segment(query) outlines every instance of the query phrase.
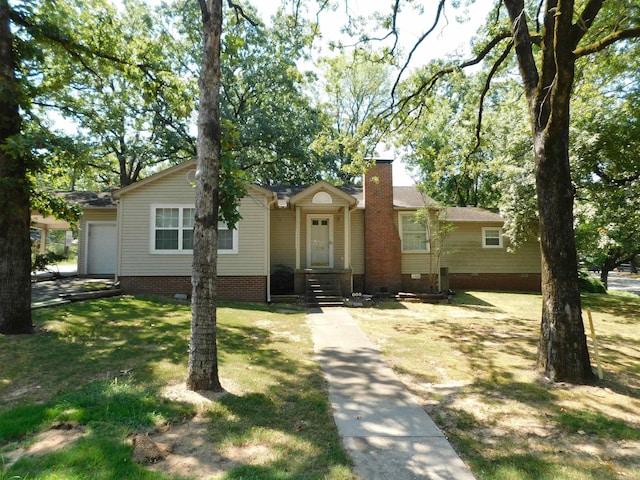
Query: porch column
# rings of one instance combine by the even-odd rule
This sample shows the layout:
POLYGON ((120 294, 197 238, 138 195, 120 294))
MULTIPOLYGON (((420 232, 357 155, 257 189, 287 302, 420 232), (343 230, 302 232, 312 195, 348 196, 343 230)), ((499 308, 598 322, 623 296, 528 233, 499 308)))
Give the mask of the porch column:
POLYGON ((301 268, 300 255, 300 240, 301 234, 300 229, 301 231, 300 225, 301 209, 298 205, 295 208, 296 225, 295 228, 295 246, 296 266, 296 270, 299 270, 301 268))
POLYGON ((351 239, 350 236, 350 209, 348 205, 344 207, 344 269, 351 269, 350 262, 351 239))
POLYGON ((44 226, 44 227, 40 229, 40 242, 39 253, 44 254, 46 253, 47 241, 47 236, 48 230, 46 226, 44 226))

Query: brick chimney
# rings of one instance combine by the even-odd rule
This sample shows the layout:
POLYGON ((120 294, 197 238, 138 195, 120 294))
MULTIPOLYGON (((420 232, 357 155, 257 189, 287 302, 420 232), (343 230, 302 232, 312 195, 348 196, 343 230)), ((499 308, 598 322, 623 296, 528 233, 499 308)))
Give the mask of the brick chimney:
POLYGON ((400 291, 402 282, 401 271, 401 244, 397 226, 397 219, 393 207, 392 160, 377 160, 375 165, 364 174, 365 232, 365 292, 369 294, 394 294, 400 291))

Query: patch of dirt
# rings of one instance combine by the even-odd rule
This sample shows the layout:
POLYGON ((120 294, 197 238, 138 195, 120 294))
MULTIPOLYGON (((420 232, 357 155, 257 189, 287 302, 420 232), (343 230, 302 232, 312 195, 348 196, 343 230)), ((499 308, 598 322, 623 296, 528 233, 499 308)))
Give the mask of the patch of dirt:
POLYGON ((5 468, 9 468, 23 456, 29 456, 52 453, 60 450, 75 442, 84 435, 85 431, 83 427, 69 423, 60 423, 53 425, 50 429, 40 433, 34 437, 33 441, 27 446, 14 449, 3 454, 5 468))
POLYGON ((286 330, 282 331, 277 329, 282 326, 280 324, 266 319, 256 321, 255 325, 260 328, 262 328, 269 331, 271 338, 278 340, 281 339, 294 342, 301 342, 302 338, 298 335, 286 330))
MULTIPOLYGON (((265 457, 267 446, 251 445, 231 448, 222 455, 213 443, 209 432, 210 420, 206 415, 207 406, 228 393, 241 394, 240 389, 230 381, 222 379, 226 392, 195 392, 187 390, 184 383, 167 386, 162 392, 163 396, 172 400, 186 402, 197 406, 198 413, 192 420, 181 424, 164 426, 152 432, 133 435, 129 440, 133 448, 133 459, 153 470, 162 472, 166 474, 205 479, 219 477, 240 463, 258 463, 265 457)), ((80 426, 69 423, 60 423, 48 430, 36 435, 27 447, 20 447, 2 454, 5 469, 10 467, 23 456, 51 453, 67 447, 84 435, 85 429, 80 426)))
POLYGON ((137 462, 147 465, 150 469, 167 474, 201 478, 219 477, 238 463, 219 454, 218 454, 209 434, 210 421, 206 416, 199 414, 191 420, 185 423, 177 425, 172 425, 161 431, 154 432, 147 435, 136 435, 131 440, 134 447, 133 457, 137 462))
POLYGON ((167 474, 201 478, 213 478, 222 476, 233 467, 241 463, 259 463, 266 453, 261 450, 268 448, 257 445, 249 445, 227 449, 223 454, 213 442, 209 431, 211 424, 206 415, 207 406, 227 393, 242 394, 238 386, 228 381, 223 380, 226 391, 221 393, 207 392, 194 392, 187 390, 184 383, 171 385, 163 390, 162 395, 172 400, 187 402, 197 406, 199 413, 191 420, 182 424, 170 425, 151 433, 135 435, 131 440, 134 450, 134 459, 140 463, 147 465, 150 469, 167 474))
POLYGON ((161 390, 160 395, 168 400, 187 403, 195 406, 201 411, 206 410, 209 405, 220 398, 229 393, 236 395, 240 395, 243 393, 237 384, 225 379, 220 379, 225 389, 223 392, 195 392, 187 389, 184 382, 167 385, 166 387, 161 390))

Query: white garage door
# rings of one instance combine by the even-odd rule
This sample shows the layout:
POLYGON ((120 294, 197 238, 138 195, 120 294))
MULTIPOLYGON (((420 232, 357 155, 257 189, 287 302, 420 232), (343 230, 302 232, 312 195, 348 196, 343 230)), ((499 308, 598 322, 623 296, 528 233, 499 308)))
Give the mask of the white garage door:
POLYGON ((117 232, 115 223, 89 223, 87 226, 88 230, 87 255, 87 274, 92 275, 115 275, 117 243, 117 232))

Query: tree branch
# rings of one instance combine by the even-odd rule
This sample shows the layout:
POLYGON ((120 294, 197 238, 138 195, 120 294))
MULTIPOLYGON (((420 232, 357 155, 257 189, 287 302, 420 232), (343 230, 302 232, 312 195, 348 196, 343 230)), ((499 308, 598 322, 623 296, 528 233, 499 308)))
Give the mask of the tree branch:
POLYGON ((418 97, 424 92, 429 92, 434 86, 439 79, 446 75, 455 71, 475 65, 479 63, 486 58, 491 51, 504 40, 511 38, 511 32, 507 31, 504 31, 499 33, 486 44, 476 56, 458 65, 454 65, 440 70, 432 75, 429 79, 422 83, 420 87, 410 95, 400 100, 396 106, 403 108, 414 98, 418 97))
MULTIPOLYGON (((38 24, 32 22, 14 10, 11 10, 10 15, 11 20, 16 24, 27 29, 31 35, 37 38, 46 40, 59 46, 68 52, 71 56, 79 61, 87 71, 101 79, 100 75, 88 65, 81 55, 84 54, 112 62, 119 65, 138 68, 144 72, 151 70, 160 70, 154 65, 146 63, 134 63, 125 58, 120 57, 101 50, 92 48, 73 39, 54 25, 46 23, 38 24)), ((152 76, 148 75, 153 80, 152 76)), ((205 0, 198 0, 202 2, 205 0)))
POLYGON ((594 43, 581 48, 574 51, 574 55, 579 58, 598 52, 618 41, 631 38, 640 38, 640 27, 616 31, 594 43))
POLYGON ((572 28, 572 48, 575 49, 580 41, 589 29, 603 6, 604 0, 589 0, 587 4, 580 15, 580 16, 572 28))
MULTIPOLYGON (((425 39, 434 31, 440 20, 445 4, 445 0, 439 0, 436 16, 431 27, 427 32, 423 33, 419 39, 415 43, 408 55, 406 60, 400 71, 392 88, 391 97, 393 99, 402 76, 408 67, 413 55, 425 39)), ((396 0, 394 7, 393 30, 395 33, 396 25, 396 18, 398 6, 398 0, 396 0)), ((397 32, 396 34, 396 42, 394 45, 394 50, 397 44, 397 32)))
POLYGON ((243 18, 247 21, 254 27, 259 27, 259 23, 254 19, 249 16, 244 10, 242 6, 231 0, 228 0, 228 6, 235 11, 237 19, 243 18))
POLYGON ((512 23, 512 32, 515 49, 526 95, 530 105, 533 103, 533 99, 539 79, 538 67, 537 67, 531 46, 533 42, 527 26, 523 0, 504 0, 505 5, 512 23))
POLYGON ((478 118, 476 126, 476 144, 469 156, 474 153, 479 149, 481 142, 481 131, 484 100, 490 88, 491 81, 501 66, 506 60, 510 53, 513 47, 513 42, 509 42, 509 43, 491 69, 486 79, 485 84, 481 93, 478 111, 478 118))
POLYGON ((206 25, 210 16, 210 14, 208 6, 206 0, 198 0, 198 3, 200 7, 202 19, 202 25, 206 25))

